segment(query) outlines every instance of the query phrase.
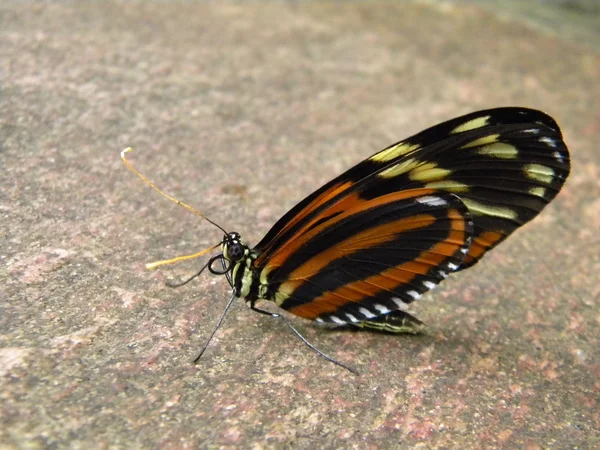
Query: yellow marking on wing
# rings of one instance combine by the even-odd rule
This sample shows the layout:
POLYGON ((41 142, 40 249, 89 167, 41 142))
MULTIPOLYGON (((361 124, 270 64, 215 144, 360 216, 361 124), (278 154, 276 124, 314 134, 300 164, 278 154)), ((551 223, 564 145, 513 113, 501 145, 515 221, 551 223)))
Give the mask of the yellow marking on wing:
POLYGON ((471 213, 480 215, 484 215, 506 219, 513 220, 517 219, 517 213, 512 209, 508 208, 489 205, 484 204, 473 200, 468 198, 460 198, 467 207, 471 213))
POLYGON ((262 269, 259 276, 259 281, 261 285, 263 285, 267 284, 268 280, 269 267, 266 267, 262 269))
POLYGON ((499 134, 490 134, 492 135, 485 136, 470 142, 466 144, 460 148, 465 149, 477 146, 481 146, 494 143, 498 141, 497 140, 499 136, 499 134))
POLYGON ((481 155, 485 155, 503 159, 515 159, 518 155, 518 150, 515 146, 501 142, 497 142, 483 147, 477 152, 481 155))
POLYGON ((463 183, 451 180, 438 180, 440 181, 435 181, 427 183, 424 187, 435 189, 443 190, 448 191, 454 193, 469 192, 469 186, 463 183))
POLYGON ((553 181, 554 177, 554 170, 550 167, 538 164, 527 164, 524 168, 525 175, 530 178, 539 181, 543 183, 549 184, 553 181))
POLYGON ((409 174, 409 178, 414 181, 434 181, 443 179, 447 177, 452 171, 447 169, 439 168, 436 163, 432 162, 428 162, 420 165, 411 170, 409 174))
POLYGON ((473 119, 462 124, 452 130, 450 134, 456 134, 467 131, 479 128, 486 126, 489 122, 490 116, 483 116, 473 119))
POLYGON ((378 176, 382 178, 393 178, 400 175, 410 171, 416 167, 421 162, 413 158, 411 158, 406 160, 401 163, 393 165, 390 167, 380 172, 378 176))
POLYGON ((529 193, 536 196, 544 198, 546 191, 546 189, 542 187, 534 187, 529 189, 529 193))
POLYGON ((277 306, 281 307, 282 304, 288 299, 290 294, 297 286, 293 286, 287 285, 289 286, 283 286, 283 291, 281 288, 275 293, 274 297, 274 301, 277 306))
POLYGON ((412 144, 403 142, 396 145, 383 150, 368 158, 372 161, 377 162, 387 162, 392 160, 400 156, 405 155, 421 147, 417 144, 412 144))

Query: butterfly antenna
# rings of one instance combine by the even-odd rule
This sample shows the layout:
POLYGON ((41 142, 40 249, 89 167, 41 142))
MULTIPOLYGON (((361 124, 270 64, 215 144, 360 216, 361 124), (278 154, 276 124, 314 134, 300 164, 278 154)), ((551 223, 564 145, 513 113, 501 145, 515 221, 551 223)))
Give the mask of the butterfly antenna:
POLYGON ((183 202, 167 194, 156 186, 155 184, 137 170, 133 166, 126 158, 125 154, 133 150, 130 146, 121 152, 121 157, 127 168, 135 174, 147 185, 164 197, 178 205, 182 206, 190 211, 194 214, 208 221, 209 223, 218 228, 226 234, 228 234, 226 230, 199 211, 183 202))
POLYGON ((207 341, 206 341, 199 354, 194 360, 193 362, 196 363, 198 362, 204 353, 215 334, 220 327, 224 319, 234 300, 236 297, 234 292, 231 298, 227 304, 224 311, 219 319, 217 324, 207 341))

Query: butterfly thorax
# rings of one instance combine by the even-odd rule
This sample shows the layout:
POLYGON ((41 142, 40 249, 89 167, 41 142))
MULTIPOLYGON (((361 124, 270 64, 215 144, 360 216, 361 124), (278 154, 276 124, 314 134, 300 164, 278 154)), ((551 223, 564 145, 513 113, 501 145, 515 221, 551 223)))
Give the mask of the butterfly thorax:
POLYGON ((265 290, 261 288, 258 275, 258 271, 254 268, 254 261, 258 258, 259 254, 250 248, 242 239, 239 233, 232 232, 224 237, 221 248, 223 256, 230 265, 229 272, 233 289, 236 296, 250 301, 264 297, 260 294, 265 290))

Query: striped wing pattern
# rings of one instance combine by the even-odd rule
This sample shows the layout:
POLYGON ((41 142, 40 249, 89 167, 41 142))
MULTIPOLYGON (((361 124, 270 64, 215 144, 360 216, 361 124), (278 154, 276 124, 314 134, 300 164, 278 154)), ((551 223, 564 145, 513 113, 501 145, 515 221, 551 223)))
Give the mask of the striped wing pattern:
POLYGON ((253 300, 260 298, 274 301, 282 308, 307 319, 338 324, 346 323, 397 332, 408 322, 420 323, 403 310, 406 305, 437 285, 450 272, 469 267, 519 227, 534 218, 559 192, 570 171, 569 155, 556 121, 540 111, 522 108, 500 108, 473 113, 442 123, 386 148, 350 169, 303 200, 282 217, 253 250, 252 268, 262 288, 253 300))
POLYGON ((270 255, 268 262, 260 274, 260 279, 268 284, 269 297, 282 308, 307 319, 338 324, 363 322, 403 308, 436 285, 460 265, 469 249, 473 228, 469 211, 456 195, 430 189, 415 189, 386 194, 363 202, 357 202, 355 206, 333 214, 331 210, 337 210, 336 204, 325 210, 299 233, 270 255))
POLYGON ((265 265, 272 255, 288 242, 304 232, 318 220, 325 220, 330 214, 336 214, 380 196, 407 189, 428 188, 457 194, 470 211, 474 221, 473 243, 459 270, 473 265, 489 250, 498 244, 519 227, 532 219, 555 197, 567 178, 570 168, 569 155, 558 126, 551 117, 539 111, 522 108, 507 107, 477 112, 442 123, 388 147, 355 166, 325 185, 302 201, 281 218, 256 247, 260 255, 256 266, 265 265))

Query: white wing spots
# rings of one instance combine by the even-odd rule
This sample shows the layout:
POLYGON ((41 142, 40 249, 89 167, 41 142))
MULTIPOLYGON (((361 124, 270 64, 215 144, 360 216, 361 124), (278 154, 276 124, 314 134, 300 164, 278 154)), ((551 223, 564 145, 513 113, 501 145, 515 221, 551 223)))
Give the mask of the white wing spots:
POLYGON ((546 136, 539 139, 539 142, 546 144, 551 147, 556 148, 557 146, 556 140, 546 136))
POLYGON ((342 325, 347 323, 336 316, 330 316, 330 320, 335 323, 342 325))
POLYGON ((429 290, 430 290, 434 289, 437 285, 434 283, 430 281, 423 281, 423 286, 424 286, 429 290))
POLYGON ((472 214, 483 215, 501 218, 504 219, 513 220, 517 219, 517 213, 513 209, 489 205, 484 204, 473 200, 468 198, 460 198, 467 207, 472 214))
POLYGON ((439 276, 444 279, 445 279, 449 276, 448 275, 446 272, 439 270, 441 271, 438 271, 439 276))
POLYGON ((469 192, 469 186, 463 183, 451 180, 440 180, 438 181, 430 182, 425 185, 428 188, 443 190, 455 193, 469 192))
POLYGON ((346 316, 350 321, 355 323, 359 322, 359 321, 356 317, 351 314, 347 313, 346 316))
POLYGON ((529 194, 543 198, 544 198, 546 191, 547 190, 543 187, 534 187, 529 189, 529 194))
POLYGON ((407 291, 406 294, 412 298, 414 299, 412 300, 417 300, 423 295, 418 292, 413 290, 409 290, 411 291, 407 291))
POLYGON ((411 170, 409 174, 409 178, 414 181, 434 181, 443 179, 447 177, 452 171, 447 169, 439 168, 436 163, 432 162, 427 162, 419 165, 411 170))
POLYGON ((422 196, 422 197, 415 198, 418 203, 424 204, 432 206, 443 206, 447 204, 447 202, 443 199, 439 197, 433 196, 422 196))
POLYGON ((400 175, 410 171, 417 166, 421 162, 413 158, 409 158, 401 163, 393 165, 377 174, 381 178, 393 178, 400 175))
POLYGON ((453 271, 454 271, 460 267, 456 264, 452 263, 448 263, 447 268, 453 271))
POLYGON ((493 144, 487 145, 479 149, 477 153, 488 156, 504 159, 513 159, 517 158, 518 154, 518 149, 512 145, 500 142, 498 142, 493 144))
POLYGON ((368 319, 371 319, 376 317, 377 316, 367 309, 363 307, 360 307, 358 311, 364 316, 368 319))
POLYGON ((499 139, 499 134, 492 134, 475 140, 462 146, 463 147, 460 148, 465 149, 477 146, 481 146, 491 144, 497 142, 498 137, 499 139))
POLYGON ((469 248, 468 247, 465 247, 460 250, 462 252, 460 253, 467 254, 469 250, 469 248))
POLYGON ((547 184, 549 184, 553 181, 555 173, 553 169, 547 166, 542 165, 538 164, 528 164, 523 169, 526 176, 537 181, 547 184))
POLYGON ((369 160, 376 162, 388 162, 400 156, 405 155, 414 151, 421 147, 417 144, 411 144, 407 142, 403 142, 383 150, 370 157, 369 160))
POLYGON ((397 305, 398 309, 402 311, 406 311, 407 310, 407 306, 405 302, 401 299, 397 297, 392 297, 391 300, 397 305))
POLYGON ((490 115, 486 116, 483 116, 473 119, 462 124, 458 126, 451 131, 451 134, 456 134, 471 130, 477 129, 485 126, 489 124, 490 115))
POLYGON ((553 153, 553 156, 558 162, 563 163, 564 159, 563 154, 557 151, 553 153))
POLYGON ((320 318, 316 318, 315 321, 319 323, 324 323, 324 320, 320 318))
POLYGON ((535 128, 531 129, 523 130, 523 133, 536 134, 537 134, 541 131, 537 128, 535 128))
POLYGON ((391 310, 385 306, 380 304, 376 304, 375 303, 374 308, 382 314, 386 314, 391 312, 391 310))

